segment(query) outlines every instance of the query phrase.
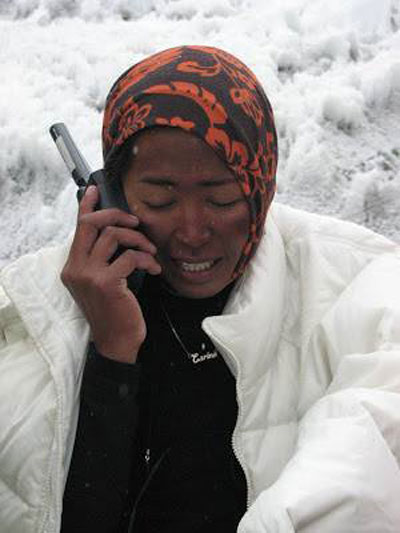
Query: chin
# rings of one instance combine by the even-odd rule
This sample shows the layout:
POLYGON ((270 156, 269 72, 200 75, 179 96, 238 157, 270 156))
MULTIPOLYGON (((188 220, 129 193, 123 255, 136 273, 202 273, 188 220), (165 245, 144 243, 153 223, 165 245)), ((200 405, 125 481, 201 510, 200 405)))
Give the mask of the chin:
POLYGON ((178 288, 172 287, 173 291, 178 295, 186 298, 193 299, 197 299, 208 298, 213 296, 219 293, 223 289, 213 289, 215 290, 209 289, 200 288, 193 290, 194 289, 178 288))
POLYGON ((230 279, 225 283, 213 283, 193 285, 177 283, 172 280, 165 279, 165 281, 172 290, 175 293, 180 296, 191 299, 197 299, 208 298, 214 296, 223 290, 230 282, 230 279))

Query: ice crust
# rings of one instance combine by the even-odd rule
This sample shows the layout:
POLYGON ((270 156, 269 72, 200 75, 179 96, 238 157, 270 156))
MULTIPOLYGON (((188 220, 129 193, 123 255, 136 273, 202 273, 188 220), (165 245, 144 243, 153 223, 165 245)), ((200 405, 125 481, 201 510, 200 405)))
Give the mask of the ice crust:
POLYGON ((244 60, 259 77, 274 107, 280 147, 277 199, 292 205, 353 220, 400 240, 400 0, 287 0, 141 0, 3 0, 0 4, 0 54, 2 69, 0 92, 0 266, 22 254, 48 244, 62 241, 73 230, 76 216, 75 188, 48 134, 48 126, 61 120, 67 123, 83 152, 94 168, 101 166, 101 115, 106 95, 114 79, 129 66, 152 53, 168 47, 184 44, 204 44, 222 47, 244 60))

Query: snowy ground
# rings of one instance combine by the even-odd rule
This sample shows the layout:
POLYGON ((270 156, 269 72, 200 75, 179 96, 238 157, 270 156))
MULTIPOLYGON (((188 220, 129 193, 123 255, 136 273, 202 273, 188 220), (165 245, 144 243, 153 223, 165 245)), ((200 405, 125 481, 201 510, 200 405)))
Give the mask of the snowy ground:
POLYGON ((76 209, 74 187, 48 133, 48 127, 55 121, 65 120, 93 168, 101 165, 100 128, 104 99, 113 80, 125 69, 145 56, 161 49, 181 44, 204 44, 222 47, 244 60, 258 74, 274 107, 280 140, 279 199, 292 205, 349 219, 364 224, 400 241, 400 0, 189 0, 0 0, 0 51, 2 80, 0 89, 0 265, 21 254, 64 239, 74 226, 76 209))

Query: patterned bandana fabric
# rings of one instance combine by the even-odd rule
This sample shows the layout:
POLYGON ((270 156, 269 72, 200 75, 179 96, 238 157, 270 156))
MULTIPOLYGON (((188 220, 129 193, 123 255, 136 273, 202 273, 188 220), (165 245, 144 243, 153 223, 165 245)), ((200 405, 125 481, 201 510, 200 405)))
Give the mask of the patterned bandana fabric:
POLYGON ((275 181, 277 162, 277 138, 271 106, 257 78, 247 66, 230 54, 217 48, 198 46, 182 46, 160 52, 134 65, 115 82, 107 98, 103 126, 103 155, 106 163, 116 155, 126 139, 141 130, 156 126, 178 127, 203 139, 217 154, 233 172, 249 205, 250 219, 249 236, 233 275, 233 279, 242 273, 253 255, 261 238, 267 212, 275 191, 275 181))

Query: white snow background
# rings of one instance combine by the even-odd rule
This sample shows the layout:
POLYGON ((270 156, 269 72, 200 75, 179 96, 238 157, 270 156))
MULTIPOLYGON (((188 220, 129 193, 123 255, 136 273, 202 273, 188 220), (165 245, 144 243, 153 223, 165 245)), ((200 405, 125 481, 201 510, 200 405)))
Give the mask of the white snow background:
POLYGON ((274 108, 280 144, 280 159, 278 173, 278 199, 295 206, 352 220, 365 225, 400 241, 400 0, 26 0, 0 0, 0 46, 1 68, 0 103, 0 266, 22 254, 48 244, 62 241, 74 228, 76 215, 75 187, 48 133, 49 125, 58 121, 66 122, 82 151, 94 169, 101 166, 100 130, 104 100, 113 81, 130 65, 159 50, 182 44, 203 44, 221 47, 238 56, 254 70, 262 83, 274 108))

